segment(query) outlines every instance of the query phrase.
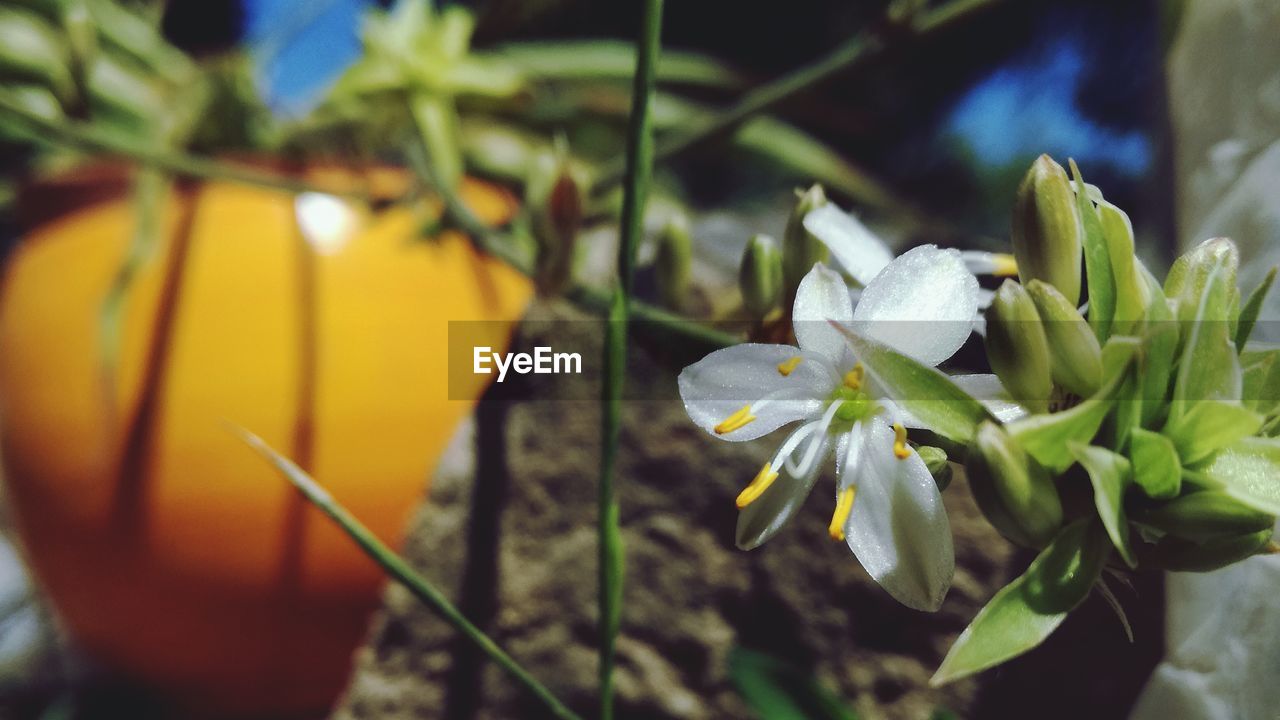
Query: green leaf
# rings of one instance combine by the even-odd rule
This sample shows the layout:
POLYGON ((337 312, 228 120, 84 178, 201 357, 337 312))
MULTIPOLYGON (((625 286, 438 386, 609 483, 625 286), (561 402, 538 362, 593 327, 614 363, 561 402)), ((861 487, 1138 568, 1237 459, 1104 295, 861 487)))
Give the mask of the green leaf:
POLYGON ((946 375, 872 339, 864 337, 845 325, 832 323, 849 341, 855 355, 867 371, 895 402, 920 421, 927 428, 949 440, 966 444, 972 441, 980 424, 985 420, 995 420, 982 404, 959 387, 946 375))
POLYGON ((812 674, 765 654, 735 646, 729 655, 729 677, 746 705, 762 720, 856 720, 857 716, 839 698, 836 694, 814 680, 812 674))
POLYGON ((1106 531, 1122 558, 1128 566, 1135 569, 1137 562, 1130 541, 1128 520, 1124 505, 1124 495, 1132 481, 1132 467, 1125 457, 1104 448, 1076 443, 1070 443, 1070 452, 1087 472, 1093 485, 1095 505, 1106 531))
POLYGON ((1238 403, 1215 401, 1205 401, 1192 404, 1185 414, 1171 418, 1162 432, 1173 441, 1183 462, 1189 465, 1199 462, 1217 450, 1256 433, 1262 426, 1264 418, 1238 403))
POLYGON ((1097 433, 1108 412, 1115 406, 1115 396, 1129 373, 1123 372, 1114 377, 1108 384, 1093 397, 1068 410, 1049 414, 1036 414, 1027 416, 1007 425, 1007 430, 1021 445, 1025 451, 1052 473, 1061 473, 1075 463, 1068 446, 1070 442, 1089 443, 1097 433))
POLYGON ((1131 223, 1127 215, 1117 207, 1105 201, 1100 201, 1098 208, 1111 262, 1115 285, 1115 318, 1112 332, 1127 332, 1144 317, 1148 299, 1143 280, 1139 275, 1135 265, 1134 235, 1131 223))
POLYGON ((1241 354, 1242 376, 1242 400, 1245 407, 1265 415, 1271 415, 1280 405, 1280 348, 1263 351, 1246 351, 1241 354))
POLYGON ((1211 482, 1242 503, 1261 511, 1274 515, 1280 515, 1280 438, 1247 438, 1217 452, 1201 466, 1194 471, 1193 476, 1211 482))
POLYGON ((1279 267, 1273 267, 1258 286, 1250 295, 1240 311, 1235 342, 1238 351, 1243 351, 1255 325, 1263 303, 1276 277, 1279 267))
POLYGON ((1228 323, 1233 286, 1228 283, 1235 277, 1235 270, 1230 261, 1233 256, 1229 252, 1213 255, 1214 263, 1208 272, 1198 296, 1184 297, 1181 302, 1195 301, 1196 306, 1187 331, 1188 335, 1180 359, 1170 407, 1170 420, 1177 420, 1189 411, 1193 403, 1210 400, 1238 401, 1241 396, 1241 374, 1238 356, 1233 342, 1228 323))
POLYGON ((1131 431, 1129 453, 1136 483, 1150 498, 1165 499, 1176 497, 1181 489, 1182 464, 1173 442, 1162 434, 1140 428, 1136 428, 1131 431))
MULTIPOLYGON (((536 79, 598 81, 629 81, 635 72, 635 50, 632 42, 607 40, 562 40, 507 43, 499 46, 492 52, 519 68, 525 76, 536 79)), ((732 89, 743 85, 742 77, 725 64, 706 55, 664 49, 657 63, 658 82, 675 83, 732 89)))
POLYGON ((1176 309, 1175 318, 1184 322, 1194 320, 1211 275, 1219 269, 1225 272, 1224 284, 1235 292, 1239 262, 1238 250, 1233 242, 1224 238, 1214 238, 1201 243, 1177 259, 1169 270, 1164 286, 1164 293, 1176 309))
POLYGON ((1073 159, 1069 159, 1069 166, 1076 189, 1076 197, 1084 227, 1083 247, 1089 303, 1088 321, 1099 341, 1105 341, 1111 334, 1110 329, 1115 316, 1116 306, 1115 280, 1106 239, 1099 214, 1088 194, 1077 165, 1073 159))
POLYGON ((960 635, 930 682, 934 687, 968 676, 999 664, 1033 649, 1046 639, 1087 595, 1102 570, 1110 545, 1102 529, 1087 520, 1079 520, 1063 529, 1051 544, 1042 551, 1024 574, 999 591, 960 635))

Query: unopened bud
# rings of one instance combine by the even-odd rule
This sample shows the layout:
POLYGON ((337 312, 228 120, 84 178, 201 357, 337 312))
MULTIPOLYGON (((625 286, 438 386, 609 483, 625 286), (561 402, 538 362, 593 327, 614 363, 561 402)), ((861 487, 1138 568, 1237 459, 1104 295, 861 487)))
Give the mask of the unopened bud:
POLYGON ((1016 440, 996 424, 986 421, 978 430, 966 467, 971 490, 980 508, 993 526, 1012 541, 1031 548, 1043 547, 1054 537, 1062 525, 1063 509, 1055 486, 1047 472, 1025 453, 1016 440))
POLYGON ((1235 291, 1239 262, 1239 250, 1233 241, 1227 238, 1214 238, 1201 243, 1177 259, 1170 268, 1164 287, 1165 295, 1177 304, 1177 318, 1184 321, 1194 320, 1198 311, 1199 302, 1211 274, 1220 264, 1228 275, 1223 279, 1225 285, 1235 291))
POLYGON ((682 213, 676 213, 667 221, 658 237, 655 264, 657 287, 660 300, 665 307, 677 311, 682 310, 686 304, 689 290, 693 249, 693 241, 688 219, 682 213))
POLYGON ((1275 522, 1275 517, 1250 508, 1224 493, 1212 490, 1205 490, 1184 495, 1134 515, 1135 520, 1171 535, 1193 541, 1200 542, 1218 538, 1245 535, 1272 528, 1275 522))
POLYGON ((1034 302, 1026 290, 1014 280, 1006 280, 996 292, 986 315, 986 332, 985 347, 990 364, 1004 386, 1017 401, 1032 412, 1046 412, 1052 391, 1051 362, 1047 336, 1034 302))
POLYGON ((1142 561, 1145 564, 1173 571, 1208 572, 1228 566, 1264 551, 1273 536, 1271 527, 1251 533, 1215 538, 1199 543, 1181 538, 1168 536, 1160 540, 1142 561))
POLYGON ((1055 286, 1072 305, 1079 302, 1081 287, 1082 244, 1084 231, 1075 194, 1064 169, 1047 155, 1041 155, 1033 164, 1019 187, 1013 210, 1012 239, 1021 281, 1038 279, 1055 286))
POLYGON ((1102 370, 1101 347, 1093 331, 1074 306, 1054 287, 1039 280, 1031 280, 1025 287, 1035 305, 1048 342, 1052 380, 1080 397, 1089 397, 1097 391, 1101 384, 1102 370))
POLYGON ((770 314, 778 305, 782 295, 783 281, 783 264, 782 255, 775 240, 767 235, 757 234, 749 240, 743 255, 739 273, 739 283, 745 309, 753 319, 762 320, 770 314))
POLYGON ((918 454, 925 464, 940 490, 945 490, 951 482, 953 471, 946 452, 939 447, 922 445, 916 448, 918 454))
POLYGON ((793 296, 802 279, 817 262, 826 262, 829 256, 829 252, 825 244, 804 227, 804 218, 812 211, 829 203, 821 185, 816 184, 800 194, 788 220, 783 239, 783 277, 789 298, 793 296))
POLYGON ((574 177, 562 153, 547 153, 535 159, 526 187, 526 203, 531 215, 533 233, 537 247, 534 278, 539 293, 545 296, 558 294, 566 288, 570 279, 577 236, 583 217, 583 204, 580 186, 574 177))

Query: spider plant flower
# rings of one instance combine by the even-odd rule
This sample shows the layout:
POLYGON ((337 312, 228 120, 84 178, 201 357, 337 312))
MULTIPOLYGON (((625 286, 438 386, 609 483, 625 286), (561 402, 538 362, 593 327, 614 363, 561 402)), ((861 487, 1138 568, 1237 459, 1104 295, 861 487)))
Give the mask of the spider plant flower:
MULTIPOLYGON (((792 314, 798 345, 744 344, 718 350, 683 370, 679 378, 680 393, 692 420, 715 438, 735 442, 753 440, 788 425, 796 425, 738 497, 737 545, 745 550, 755 548, 773 536, 797 513, 829 458, 834 455, 837 475, 834 509, 828 531, 833 540, 845 541, 871 576, 902 604, 921 610, 938 610, 954 573, 954 554, 948 521, 937 485, 924 459, 908 442, 908 428, 921 425, 873 379, 854 355, 844 335, 833 323, 845 324, 923 365, 934 367, 954 354, 969 336, 978 300, 978 284, 958 251, 920 246, 891 261, 868 283, 855 308, 842 276, 818 262, 798 285, 792 314)), ((955 378, 959 386, 999 390, 987 375, 955 378)))

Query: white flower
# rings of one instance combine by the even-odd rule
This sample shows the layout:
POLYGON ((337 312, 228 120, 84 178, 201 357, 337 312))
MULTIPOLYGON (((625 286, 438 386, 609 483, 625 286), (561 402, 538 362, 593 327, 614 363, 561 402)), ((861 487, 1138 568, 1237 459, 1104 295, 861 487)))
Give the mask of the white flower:
MULTIPOLYGON (((738 546, 751 550, 773 536, 796 512, 812 488, 828 456, 835 454, 837 478, 831 537, 845 540, 869 574, 900 602, 912 608, 932 611, 939 608, 954 573, 954 555, 949 525, 938 488, 921 457, 907 444, 907 428, 920 425, 864 372, 840 331, 828 321, 848 323, 862 335, 891 346, 925 365, 936 366, 956 352, 969 336, 978 301, 979 286, 958 251, 927 245, 912 250, 889 262, 869 280, 855 309, 841 275, 818 263, 799 285, 792 314, 799 347, 748 343, 715 351, 682 371, 678 386, 687 411, 697 425, 721 440, 750 441, 791 423, 799 423, 739 497, 738 546)), ((956 379, 961 386, 991 392, 1000 388, 988 375, 956 379)))
MULTIPOLYGON (((888 245, 854 216, 829 203, 809 212, 803 220, 804 227, 827 246, 836 261, 860 286, 865 286, 892 261, 893 255, 888 245)), ((1015 259, 1011 254, 980 251, 960 251, 960 257, 971 272, 1002 277, 1016 277, 1018 273, 1015 259)), ((983 309, 990 304, 992 293, 980 288, 978 306, 983 309)))

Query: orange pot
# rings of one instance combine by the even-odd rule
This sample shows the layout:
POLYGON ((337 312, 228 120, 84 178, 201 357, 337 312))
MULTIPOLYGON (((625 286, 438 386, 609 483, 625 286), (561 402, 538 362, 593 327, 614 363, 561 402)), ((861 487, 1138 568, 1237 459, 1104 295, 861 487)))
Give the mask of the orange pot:
MULTIPOLYGON (((313 713, 328 707, 341 689, 384 578, 378 568, 225 428, 225 421, 245 426, 297 460, 378 535, 394 545, 446 442, 473 403, 448 399, 445 344, 448 320, 516 320, 531 296, 524 277, 473 250, 466 238, 450 231, 430 242, 417 239, 425 214, 400 207, 374 214, 324 200, 299 204, 287 193, 221 182, 180 183, 165 202, 161 248, 133 280, 124 311, 118 371, 105 374, 97 329, 102 303, 127 250, 134 224, 127 170, 101 167, 45 184, 23 198, 22 211, 42 212, 9 261, 0 292, 0 428, 10 501, 30 565, 74 639, 100 661, 155 688, 189 714, 270 716, 313 713)), ((515 208, 508 193, 468 181, 463 197, 484 219, 501 221, 515 208)), ((401 188, 407 181, 395 172, 379 171, 370 187, 401 188)), ((505 346, 511 322, 493 324, 495 346, 505 346)), ((463 395, 480 393, 482 378, 463 395)), ((329 171, 329 182, 351 175, 329 171)))

